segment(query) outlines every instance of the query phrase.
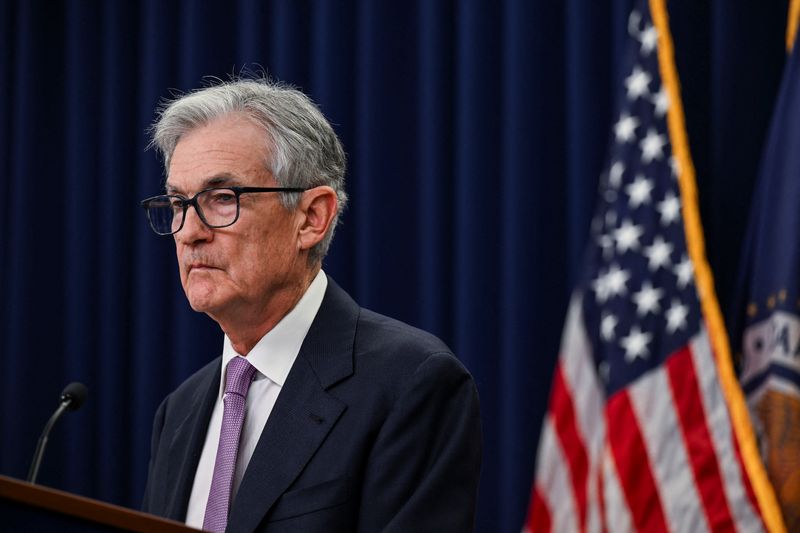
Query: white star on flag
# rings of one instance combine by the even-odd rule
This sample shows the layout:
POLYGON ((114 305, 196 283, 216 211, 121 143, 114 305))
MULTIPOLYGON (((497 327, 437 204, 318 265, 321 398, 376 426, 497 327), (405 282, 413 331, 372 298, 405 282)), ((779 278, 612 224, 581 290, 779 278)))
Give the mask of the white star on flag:
POLYGON ((630 278, 630 273, 620 268, 619 265, 614 264, 610 267, 608 272, 606 275, 606 281, 608 293, 611 296, 622 295, 627 292, 627 282, 630 278))
POLYGON ((618 320, 613 314, 609 313, 605 313, 601 320, 601 335, 602 339, 606 341, 610 341, 614 339, 615 329, 618 324, 618 320))
POLYGON ((651 197, 651 192, 654 186, 652 181, 641 175, 637 175, 634 181, 629 185, 625 189, 629 197, 629 204, 631 208, 636 208, 643 204, 649 204, 651 197))
POLYGON ((680 303, 677 299, 673 299, 670 308, 665 312, 667 323, 667 331, 674 334, 677 330, 686 328, 686 319, 688 315, 688 307, 680 303))
POLYGON ((629 250, 638 250, 640 245, 639 243, 639 239, 644 232, 643 227, 634 225, 629 219, 626 219, 619 228, 614 231, 614 235, 616 242, 618 252, 623 253, 629 250))
POLYGON ((663 117, 666 113, 669 107, 669 97, 663 85, 655 95, 654 95, 653 99, 653 103, 655 107, 654 113, 658 117, 663 117))
POLYGON ((693 275, 693 266, 689 258, 685 255, 684 255, 681 262, 676 265, 673 270, 678 279, 677 284, 679 288, 683 289, 692 281, 693 275))
POLYGON ((645 247, 644 254, 648 259, 648 269, 653 272, 657 271, 659 268, 664 267, 670 264, 670 256, 674 248, 673 244, 667 242, 660 236, 656 236, 651 246, 645 247))
POLYGON ((633 326, 628 336, 621 339, 620 343, 625 351, 625 359, 629 364, 638 358, 645 359, 649 354, 647 346, 652 339, 652 333, 642 332, 638 326, 633 326))
POLYGON ((651 80, 651 76, 637 65, 633 67, 633 71, 630 76, 625 79, 625 84, 627 91, 627 99, 634 100, 648 93, 648 87, 651 80))
POLYGON ((600 271, 596 279, 591 282, 592 289, 594 290, 596 300, 601 304, 605 303, 608 299, 610 293, 608 283, 607 273, 600 271))
POLYGON ((633 300, 637 307, 637 314, 642 317, 650 313, 656 314, 660 309, 659 301, 663 295, 663 290, 658 288, 654 288, 649 281, 645 281, 642 286, 641 290, 633 295, 633 300))
POLYGON ((658 35, 656 28, 652 25, 648 25, 645 30, 640 33, 639 40, 641 44, 641 48, 640 50, 643 55, 649 55, 656 48, 658 35))
POLYGON ((680 209, 680 201, 672 192, 668 192, 663 201, 657 204, 657 209, 661 215, 660 221, 662 226, 667 226, 677 221, 679 217, 680 209))
POLYGON ((673 177, 677 177, 679 172, 679 164, 677 160, 673 155, 669 159, 669 163, 673 177))
POLYGON ((617 189, 621 184, 623 174, 625 169, 625 165, 620 161, 615 161, 611 166, 609 170, 609 185, 617 189))
POLYGON ((635 131, 640 122, 637 118, 623 112, 618 122, 614 126, 616 141, 620 143, 626 143, 635 139, 635 131))
POLYGON ((646 137, 640 141, 640 148, 642 152, 642 160, 644 163, 648 163, 654 160, 660 160, 663 156, 663 148, 667 145, 667 140, 665 136, 658 133, 654 128, 649 128, 646 137))
POLYGON ((609 259, 613 256, 614 244, 614 239, 610 235, 606 234, 601 234, 598 239, 598 245, 601 247, 604 258, 609 259))

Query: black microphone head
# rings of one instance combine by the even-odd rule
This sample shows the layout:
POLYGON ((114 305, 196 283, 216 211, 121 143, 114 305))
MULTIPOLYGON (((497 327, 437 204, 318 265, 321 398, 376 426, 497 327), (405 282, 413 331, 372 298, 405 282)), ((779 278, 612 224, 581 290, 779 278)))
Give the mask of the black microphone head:
POLYGON ((78 382, 72 382, 66 386, 61 395, 61 402, 68 402, 67 409, 74 411, 80 408, 88 396, 88 391, 85 385, 78 382))

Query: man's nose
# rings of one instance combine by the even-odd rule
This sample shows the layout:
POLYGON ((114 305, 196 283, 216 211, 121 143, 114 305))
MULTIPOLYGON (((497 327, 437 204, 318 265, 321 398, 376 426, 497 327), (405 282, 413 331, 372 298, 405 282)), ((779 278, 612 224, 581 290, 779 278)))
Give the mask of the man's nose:
POLYGON ((213 231, 203 222, 198 213, 195 206, 189 206, 185 213, 185 217, 182 229, 175 234, 176 240, 185 244, 190 244, 199 241, 206 241, 211 239, 213 235, 213 231))

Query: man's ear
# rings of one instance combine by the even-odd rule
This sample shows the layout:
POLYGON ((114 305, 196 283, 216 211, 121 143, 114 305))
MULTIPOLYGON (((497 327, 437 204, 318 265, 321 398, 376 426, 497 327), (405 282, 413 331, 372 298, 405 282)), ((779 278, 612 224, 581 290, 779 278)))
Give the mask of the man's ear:
POLYGON ((298 249, 303 250, 308 250, 323 240, 338 210, 338 199, 335 191, 330 186, 320 186, 305 191, 299 204, 298 209, 301 215, 300 224, 298 232, 298 249))

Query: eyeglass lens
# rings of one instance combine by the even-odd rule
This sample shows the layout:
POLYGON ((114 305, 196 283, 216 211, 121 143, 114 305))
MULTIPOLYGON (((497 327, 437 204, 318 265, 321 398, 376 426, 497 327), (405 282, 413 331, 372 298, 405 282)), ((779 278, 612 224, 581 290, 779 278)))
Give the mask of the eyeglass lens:
MULTIPOLYGON (((238 197, 231 189, 210 189, 197 194, 194 203, 199 215, 208 226, 215 227, 224 227, 234 223, 238 213, 238 197)), ((147 211, 150 222, 156 232, 162 234, 168 234, 176 232, 181 228, 185 214, 188 208, 183 206, 190 201, 179 196, 171 195, 165 195, 152 199, 147 206, 147 211)))

